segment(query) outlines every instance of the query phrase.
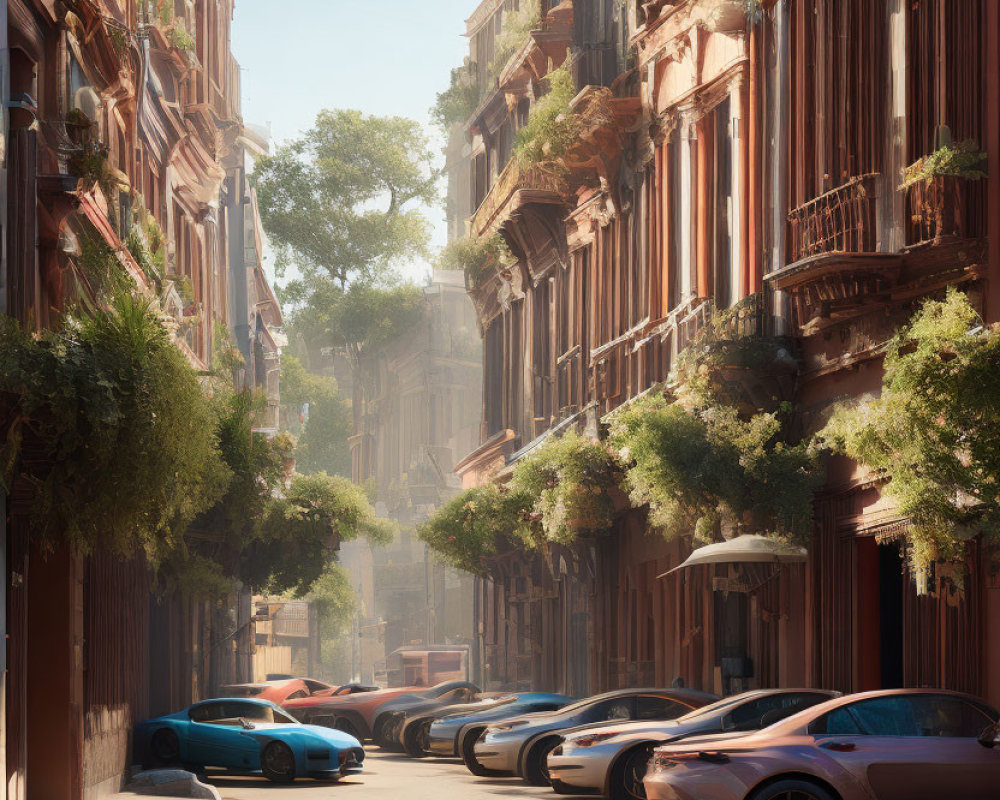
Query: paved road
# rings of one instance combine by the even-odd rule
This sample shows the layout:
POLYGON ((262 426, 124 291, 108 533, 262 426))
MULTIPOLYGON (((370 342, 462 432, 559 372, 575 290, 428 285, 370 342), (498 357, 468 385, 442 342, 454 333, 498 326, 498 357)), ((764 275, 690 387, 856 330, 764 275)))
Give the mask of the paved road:
POLYGON ((301 780, 288 787, 275 786, 263 779, 208 775, 208 782, 216 786, 225 800, 395 800, 496 800, 500 798, 544 798, 554 800, 558 797, 550 790, 530 787, 516 779, 476 778, 458 761, 434 759, 416 760, 403 756, 380 754, 377 748, 372 748, 365 760, 365 774, 333 784, 301 780))

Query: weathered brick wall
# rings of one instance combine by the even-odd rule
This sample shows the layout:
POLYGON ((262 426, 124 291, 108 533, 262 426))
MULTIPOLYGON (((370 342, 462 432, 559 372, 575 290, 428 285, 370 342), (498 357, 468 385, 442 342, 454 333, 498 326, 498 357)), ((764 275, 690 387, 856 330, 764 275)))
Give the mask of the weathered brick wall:
POLYGON ((86 798, 96 798, 109 791, 118 791, 120 779, 127 773, 131 758, 132 713, 128 704, 113 707, 92 708, 84 717, 84 730, 83 782, 86 798))

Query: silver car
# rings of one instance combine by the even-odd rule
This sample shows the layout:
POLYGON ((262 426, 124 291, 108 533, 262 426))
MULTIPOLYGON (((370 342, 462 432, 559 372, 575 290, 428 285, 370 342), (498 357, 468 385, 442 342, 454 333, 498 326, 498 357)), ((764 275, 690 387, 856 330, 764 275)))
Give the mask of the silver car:
POLYGON ((547 765, 548 754, 561 742, 561 732, 573 727, 642 718, 666 720, 679 717, 718 699, 715 695, 686 689, 631 689, 608 693, 577 702, 554 712, 529 714, 487 727, 473 748, 475 760, 483 769, 493 773, 518 775, 532 785, 548 785, 550 781, 547 765))
POLYGON ((654 747, 658 744, 678 742, 689 736, 736 731, 757 730, 812 706, 838 696, 837 692, 806 689, 775 689, 748 692, 722 700, 673 720, 650 720, 646 719, 579 728, 563 733, 562 741, 549 755, 547 765, 553 788, 559 794, 601 794, 613 800, 642 800, 646 797, 643 782, 654 747))

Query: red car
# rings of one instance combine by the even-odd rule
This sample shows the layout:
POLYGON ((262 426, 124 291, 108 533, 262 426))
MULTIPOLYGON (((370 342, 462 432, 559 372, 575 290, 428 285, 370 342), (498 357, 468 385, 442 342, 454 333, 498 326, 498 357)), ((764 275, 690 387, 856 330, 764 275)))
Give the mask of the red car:
POLYGON ((222 687, 225 694, 229 697, 251 697, 270 701, 280 705, 290 700, 313 697, 341 696, 377 690, 379 687, 371 687, 358 684, 347 684, 339 687, 317 680, 305 678, 290 678, 252 683, 230 685, 222 687))
POLYGON ((450 692, 467 688, 479 692, 479 688, 465 681, 451 681, 431 687, 411 687, 388 689, 346 696, 324 696, 320 695, 288 700, 282 706, 301 722, 337 728, 361 740, 371 739, 375 716, 383 704, 401 695, 413 693, 429 699, 435 699, 450 692))

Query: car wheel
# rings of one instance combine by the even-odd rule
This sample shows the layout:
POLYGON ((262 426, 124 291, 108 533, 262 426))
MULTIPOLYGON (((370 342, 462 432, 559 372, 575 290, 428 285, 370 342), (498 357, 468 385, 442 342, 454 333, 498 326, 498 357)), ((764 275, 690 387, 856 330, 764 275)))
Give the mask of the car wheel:
POLYGON ((292 783, 295 778, 295 760, 291 749, 283 742, 273 741, 266 745, 261 754, 261 766, 263 774, 269 781, 282 784, 292 783))
POLYGON ((180 755, 179 739, 175 731, 168 728, 164 728, 157 731, 153 736, 150 743, 150 751, 156 766, 166 766, 176 763, 180 755))
POLYGON ((376 720, 372 732, 372 742, 381 748, 383 748, 387 745, 387 728, 389 724, 389 718, 383 715, 376 720))
POLYGON ((361 738, 356 726, 349 720, 344 718, 338 718, 333 727, 338 730, 356 739, 360 742, 361 738))
POLYGON ((653 746, 649 744, 644 744, 633 749, 620 758, 613 769, 609 783, 609 800, 646 800, 646 793, 644 787, 643 780, 647 772, 649 762, 652 757, 653 746))
POLYGON ((502 774, 494 770, 488 769, 482 766, 476 757, 475 752, 475 745, 484 730, 482 727, 468 732, 463 738, 460 750, 460 754, 465 765, 472 774, 481 777, 489 777, 498 776, 502 774))
POLYGON ((403 745, 406 754, 415 758, 423 758, 428 754, 429 748, 429 732, 432 720, 421 720, 411 724, 405 729, 403 745))
POLYGON ((547 761, 548 756, 561 740, 557 736, 543 740, 533 745, 526 756, 523 779, 528 783, 535 786, 551 786, 551 778, 548 770, 547 761))
POLYGON ((758 790, 751 795, 749 800, 835 800, 830 792, 821 786, 812 782, 799 779, 788 779, 778 781, 758 790))

